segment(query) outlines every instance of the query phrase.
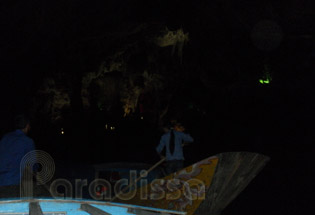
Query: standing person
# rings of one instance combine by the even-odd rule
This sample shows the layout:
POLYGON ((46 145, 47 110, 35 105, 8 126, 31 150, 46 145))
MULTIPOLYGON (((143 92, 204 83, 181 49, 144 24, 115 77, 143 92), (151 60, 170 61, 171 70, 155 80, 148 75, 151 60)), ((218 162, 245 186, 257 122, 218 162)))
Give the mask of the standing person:
POLYGON ((165 147, 166 165, 166 166, 165 170, 167 175, 168 175, 181 169, 184 167, 184 161, 183 148, 184 144, 190 143, 193 142, 193 138, 188 134, 184 133, 185 129, 180 123, 174 122, 173 121, 173 126, 163 135, 162 136, 159 144, 156 148, 157 153, 163 158, 164 157, 161 153, 165 147))
POLYGON ((20 166, 22 158, 29 152, 35 150, 35 148, 33 140, 27 136, 31 128, 30 124, 30 120, 24 115, 17 115, 14 121, 16 130, 7 134, 1 139, 0 144, 0 198, 19 197, 21 175, 20 174, 20 166))

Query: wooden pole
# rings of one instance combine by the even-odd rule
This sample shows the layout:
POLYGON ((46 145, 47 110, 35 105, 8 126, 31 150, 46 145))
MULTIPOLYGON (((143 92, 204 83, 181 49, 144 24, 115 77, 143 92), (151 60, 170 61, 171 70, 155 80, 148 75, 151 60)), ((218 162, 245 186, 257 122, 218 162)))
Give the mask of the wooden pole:
MULTIPOLYGON (((163 158, 147 170, 147 174, 149 173, 158 166, 165 161, 166 158, 164 156, 163 158)), ((114 198, 110 200, 110 202, 114 201, 120 194, 128 189, 132 184, 130 183, 129 185, 122 190, 117 194, 116 194, 114 198)), ((139 176, 134 182, 136 184, 142 177, 143 176, 139 176)))

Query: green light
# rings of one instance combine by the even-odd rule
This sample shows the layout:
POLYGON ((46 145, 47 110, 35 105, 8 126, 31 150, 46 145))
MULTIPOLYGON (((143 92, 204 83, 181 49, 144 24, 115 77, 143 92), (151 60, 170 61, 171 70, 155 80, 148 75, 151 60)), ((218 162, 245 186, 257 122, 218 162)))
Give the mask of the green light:
POLYGON ((270 72, 270 67, 266 64, 265 66, 264 64, 263 75, 259 81, 261 84, 271 84, 269 83, 273 80, 272 79, 270 72))
POLYGON ((260 79, 259 80, 260 83, 263 84, 270 84, 270 80, 268 77, 266 80, 260 79))

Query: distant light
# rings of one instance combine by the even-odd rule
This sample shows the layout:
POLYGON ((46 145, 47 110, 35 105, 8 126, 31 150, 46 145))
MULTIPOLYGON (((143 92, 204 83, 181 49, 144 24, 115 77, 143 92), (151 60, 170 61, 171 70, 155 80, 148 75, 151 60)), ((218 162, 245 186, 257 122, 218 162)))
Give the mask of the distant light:
POLYGON ((261 79, 258 81, 262 84, 269 84, 270 82, 270 80, 268 79, 265 80, 261 79))
POLYGON ((61 128, 61 132, 59 132, 63 135, 64 134, 64 130, 65 129, 61 128))
POLYGON ((141 116, 141 120, 145 119, 143 118, 145 117, 141 116))
POLYGON ((270 69, 271 70, 269 66, 267 65, 268 64, 264 65, 263 73, 264 73, 263 75, 259 80, 260 83, 263 84, 270 84, 271 80, 272 82, 272 77, 270 73, 270 69))
POLYGON ((108 124, 105 124, 105 130, 109 129, 108 128, 108 124))
POLYGON ((110 128, 111 130, 115 130, 115 127, 111 126, 110 128))

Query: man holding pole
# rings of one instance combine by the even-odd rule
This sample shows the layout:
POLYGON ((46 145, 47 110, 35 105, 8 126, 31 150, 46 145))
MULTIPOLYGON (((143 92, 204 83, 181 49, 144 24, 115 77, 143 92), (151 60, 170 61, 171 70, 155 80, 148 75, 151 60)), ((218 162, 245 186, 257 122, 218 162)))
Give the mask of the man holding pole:
POLYGON ((184 167, 184 163, 183 146, 188 143, 190 143, 194 141, 192 137, 188 134, 184 133, 185 129, 181 124, 173 120, 170 130, 168 131, 161 137, 159 145, 156 148, 157 153, 159 154, 162 159, 164 157, 161 153, 165 147, 166 154, 165 152, 166 163, 166 167, 165 170, 167 175, 168 175, 181 169, 184 167))

